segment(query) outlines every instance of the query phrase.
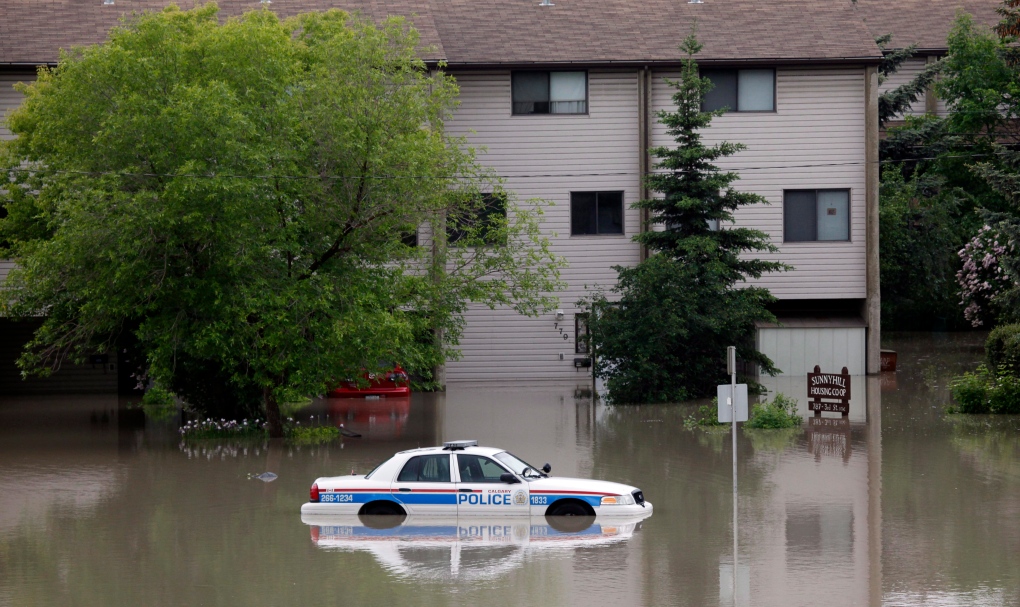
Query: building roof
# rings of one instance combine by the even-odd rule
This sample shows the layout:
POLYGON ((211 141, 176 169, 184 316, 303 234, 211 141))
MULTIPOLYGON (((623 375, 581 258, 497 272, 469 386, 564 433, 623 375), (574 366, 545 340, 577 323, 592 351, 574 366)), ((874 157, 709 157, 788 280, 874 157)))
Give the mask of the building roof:
MULTIPOLYGON (((426 60, 445 60, 452 65, 512 65, 574 63, 670 63, 682 58, 677 46, 695 22, 703 49, 698 61, 752 61, 771 62, 873 60, 879 56, 872 35, 849 0, 708 0, 696 5, 683 0, 551 0, 555 6, 539 6, 539 0, 273 0, 270 9, 284 17, 303 12, 333 8, 355 10, 376 20, 391 14, 409 16, 421 35, 423 45, 434 48, 424 56, 426 60)), ((130 12, 162 9, 170 0, 116 0, 114 5, 104 5, 102 0, 4 0, 0 5, 0 64, 56 63, 59 49, 102 42, 121 16, 130 12)), ((262 7, 259 0, 220 0, 221 15, 231 16, 262 7)), ((193 8, 197 0, 176 0, 182 8, 193 8)))
POLYGON ((1001 20, 994 10, 1002 5, 1001 0, 857 0, 858 11, 874 37, 892 33, 890 48, 901 48, 916 44, 919 50, 944 51, 947 47, 947 38, 959 10, 974 15, 975 23, 991 27, 1001 20))

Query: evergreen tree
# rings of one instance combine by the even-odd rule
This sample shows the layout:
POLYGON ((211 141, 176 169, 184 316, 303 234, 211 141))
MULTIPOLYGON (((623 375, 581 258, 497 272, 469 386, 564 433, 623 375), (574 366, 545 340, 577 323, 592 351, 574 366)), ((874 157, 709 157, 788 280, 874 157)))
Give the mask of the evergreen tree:
MULTIPOLYGON (((910 81, 894 89, 889 90, 879 96, 879 126, 884 128, 889 121, 902 114, 926 92, 934 83, 943 66, 939 61, 928 65, 910 81)), ((898 70, 905 61, 913 57, 916 52, 916 44, 905 48, 892 50, 885 54, 878 68, 880 85, 894 73, 898 70)), ((876 38, 875 43, 885 52, 892 37, 891 33, 876 38)))
POLYGON ((663 196, 637 202, 634 207, 649 211, 649 228, 634 238, 653 253, 634 268, 616 267, 620 280, 610 296, 600 291, 580 304, 591 312, 589 320, 590 340, 596 351, 597 376, 606 378, 611 397, 618 402, 671 402, 709 394, 725 375, 725 348, 737 344, 740 357, 770 374, 776 371, 771 361, 754 348, 755 322, 776 320, 765 306, 774 300, 767 289, 740 284, 744 280, 787 269, 783 263, 760 260, 743 254, 755 251, 776 252, 766 233, 732 225, 733 213, 738 207, 767 202, 762 196, 735 191, 731 186, 739 174, 721 171, 712 162, 742 150, 744 145, 725 142, 712 146, 704 146, 699 132, 723 111, 703 112, 700 105, 712 82, 700 76, 694 56, 702 49, 693 32, 679 47, 686 53, 680 81, 672 82, 676 111, 660 111, 657 117, 677 143, 676 148, 662 147, 652 149, 659 171, 646 177, 647 187, 663 196))

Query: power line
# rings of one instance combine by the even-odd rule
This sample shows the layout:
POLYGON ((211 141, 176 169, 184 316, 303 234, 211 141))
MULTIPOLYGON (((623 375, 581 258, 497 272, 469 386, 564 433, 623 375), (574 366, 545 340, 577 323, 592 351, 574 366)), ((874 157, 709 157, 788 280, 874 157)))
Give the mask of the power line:
MULTIPOLYGON (((58 169, 37 169, 17 167, 2 169, 8 172, 29 173, 46 173, 91 176, 95 177, 110 176, 127 178, 244 179, 271 180, 275 179, 294 180, 357 180, 362 179, 385 180, 416 179, 475 179, 478 175, 453 175, 447 176, 425 175, 387 175, 383 174, 349 175, 303 175, 236 174, 178 173, 125 172, 117 171, 93 171, 58 169)), ((719 173, 766 170, 825 168, 845 166, 864 166, 872 163, 866 161, 850 161, 844 162, 733 167, 729 166, 717 167, 719 173)), ((577 177, 602 177, 639 175, 640 171, 607 171, 609 172, 559 173, 535 173, 499 174, 498 178, 507 179, 577 177)), ((877 161, 873 164, 901 164, 906 162, 931 161, 945 159, 983 158, 996 154, 957 154, 939 156, 877 161)), ((645 175, 666 175, 682 171, 645 172, 645 175)))

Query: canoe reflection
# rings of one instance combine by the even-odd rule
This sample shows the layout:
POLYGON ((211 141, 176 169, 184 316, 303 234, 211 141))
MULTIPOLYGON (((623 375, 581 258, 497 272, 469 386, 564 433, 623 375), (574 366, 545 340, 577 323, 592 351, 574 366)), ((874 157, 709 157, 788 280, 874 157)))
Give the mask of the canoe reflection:
POLYGON ((397 575, 416 578, 474 580, 494 579, 522 564, 530 552, 551 550, 570 551, 576 549, 619 544, 629 539, 641 527, 641 517, 603 520, 596 517, 469 517, 339 516, 302 516, 302 521, 310 526, 311 539, 318 548, 329 551, 369 551, 384 568, 397 575))

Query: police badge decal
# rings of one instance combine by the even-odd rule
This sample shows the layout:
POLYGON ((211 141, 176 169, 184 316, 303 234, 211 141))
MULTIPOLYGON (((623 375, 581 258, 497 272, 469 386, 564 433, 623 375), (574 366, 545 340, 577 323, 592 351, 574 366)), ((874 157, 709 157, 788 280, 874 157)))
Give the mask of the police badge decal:
POLYGON ((525 505, 527 502, 527 496, 523 490, 518 490, 514 495, 514 505, 525 505))

